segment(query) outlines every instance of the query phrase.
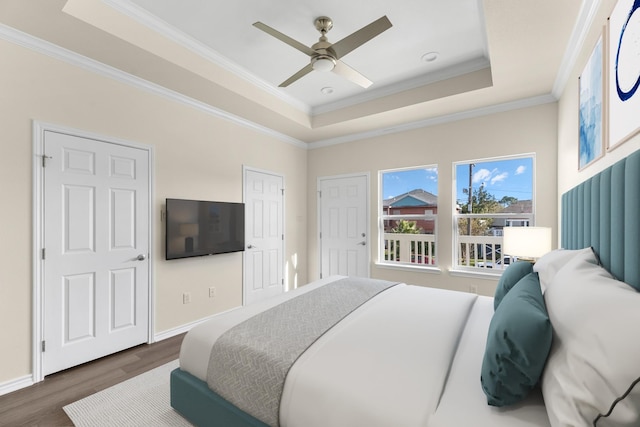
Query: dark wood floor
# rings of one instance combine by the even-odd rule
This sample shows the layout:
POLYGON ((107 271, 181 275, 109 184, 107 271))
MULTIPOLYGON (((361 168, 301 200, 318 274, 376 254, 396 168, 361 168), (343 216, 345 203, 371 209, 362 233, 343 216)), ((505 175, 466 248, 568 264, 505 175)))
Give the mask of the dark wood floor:
POLYGON ((180 347, 184 334, 149 345, 143 345, 64 371, 48 376, 42 382, 0 397, 0 426, 69 426, 73 425, 62 409, 66 405, 178 358, 180 347))

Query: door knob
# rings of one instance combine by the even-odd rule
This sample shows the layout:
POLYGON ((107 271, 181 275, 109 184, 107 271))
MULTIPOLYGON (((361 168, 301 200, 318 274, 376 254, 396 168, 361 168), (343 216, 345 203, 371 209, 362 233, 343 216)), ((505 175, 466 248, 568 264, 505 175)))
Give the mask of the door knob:
POLYGON ((250 244, 246 247, 249 249, 257 249, 257 247, 250 244))
POLYGON ((139 254, 136 258, 137 261, 144 261, 146 258, 147 257, 143 254, 139 254))
POLYGON ((366 241, 361 241, 363 242, 359 242, 358 245, 362 245, 365 246, 366 245, 366 241))

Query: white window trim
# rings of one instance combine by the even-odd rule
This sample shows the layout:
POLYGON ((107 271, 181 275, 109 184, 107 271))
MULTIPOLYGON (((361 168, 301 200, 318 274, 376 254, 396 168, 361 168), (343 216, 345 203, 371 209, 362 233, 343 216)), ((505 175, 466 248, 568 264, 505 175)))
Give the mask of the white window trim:
POLYGON ((471 277, 487 278, 500 277, 505 269, 488 269, 462 266, 457 264, 458 248, 458 219, 462 217, 506 217, 511 218, 526 217, 530 222, 529 226, 536 226, 536 211, 537 207, 536 200, 536 153, 531 152, 514 155, 492 157, 452 162, 452 213, 452 252, 451 256, 452 266, 448 271, 453 275, 471 277), (471 163, 480 163, 494 161, 522 159, 525 158, 532 158, 532 212, 525 214, 458 214, 456 210, 457 200, 457 181, 456 168, 460 165, 467 165, 471 163))
POLYGON ((407 171, 419 169, 427 169, 434 168, 437 170, 439 166, 435 164, 423 165, 399 168, 387 169, 378 171, 378 208, 377 212, 378 224, 377 228, 378 238, 378 245, 376 266, 381 267, 402 270, 410 270, 436 273, 438 274, 442 272, 438 264, 438 238, 437 234, 438 222, 438 214, 430 214, 388 215, 379 213, 384 212, 383 199, 383 185, 382 178, 385 173, 407 171), (422 219, 434 221, 434 242, 435 256, 436 264, 431 264, 404 263, 398 262, 390 262, 384 259, 384 221, 392 219, 422 219))

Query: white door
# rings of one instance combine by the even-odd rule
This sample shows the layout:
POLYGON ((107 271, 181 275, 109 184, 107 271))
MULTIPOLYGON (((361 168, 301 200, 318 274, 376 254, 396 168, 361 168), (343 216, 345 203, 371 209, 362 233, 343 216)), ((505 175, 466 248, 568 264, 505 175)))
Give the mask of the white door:
POLYGON ((44 202, 43 333, 43 375, 49 374, 146 342, 148 337, 149 271, 148 266, 149 224, 149 158, 148 151, 50 131, 46 131, 44 137, 44 150, 47 165, 44 169, 44 202))
POLYGON ((319 190, 319 214, 321 269, 321 277, 326 277, 337 274, 350 276, 369 277, 369 271, 368 220, 368 175, 363 175, 352 176, 320 178, 318 186, 319 190))
POLYGON ((284 263, 284 180, 282 176, 266 172, 245 168, 244 175, 245 225, 244 278, 244 304, 247 305, 282 293, 284 289, 284 277, 283 273, 284 263))

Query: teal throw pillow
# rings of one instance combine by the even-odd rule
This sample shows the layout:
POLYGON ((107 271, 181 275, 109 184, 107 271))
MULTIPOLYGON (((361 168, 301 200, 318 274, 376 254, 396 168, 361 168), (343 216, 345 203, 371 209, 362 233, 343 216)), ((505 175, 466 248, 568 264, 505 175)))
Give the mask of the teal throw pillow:
POLYGON ((525 398, 537 384, 541 376, 550 350, 552 339, 552 328, 539 284, 537 273, 530 273, 515 284, 502 301, 495 312, 490 324, 481 373, 481 383, 489 405, 496 406, 505 406, 514 404, 525 398))
POLYGON ((533 263, 526 261, 518 261, 509 265, 502 274, 497 285, 494 297, 494 310, 496 310, 501 301, 513 286, 526 276, 533 271, 533 263))

